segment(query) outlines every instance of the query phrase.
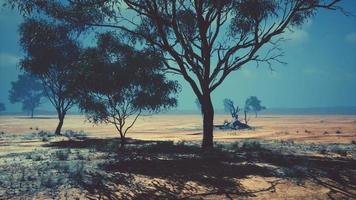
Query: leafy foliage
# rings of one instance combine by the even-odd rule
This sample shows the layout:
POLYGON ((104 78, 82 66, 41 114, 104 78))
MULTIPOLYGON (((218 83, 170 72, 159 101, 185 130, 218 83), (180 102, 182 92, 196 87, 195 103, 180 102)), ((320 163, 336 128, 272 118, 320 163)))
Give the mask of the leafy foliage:
POLYGON ((0 112, 7 110, 6 109, 5 105, 2 103, 0 103, 0 112))
POLYGON ((21 66, 24 71, 36 75, 41 80, 44 90, 46 96, 55 108, 60 122, 56 129, 56 133, 59 134, 62 126, 65 114, 75 103, 74 98, 77 84, 80 80, 77 78, 78 72, 77 62, 80 54, 80 50, 77 42, 73 39, 69 28, 62 24, 51 23, 45 20, 27 19, 20 27, 20 32, 21 36, 20 43, 26 54, 24 59, 21 60, 21 66))
POLYGON ((248 112, 252 111, 255 112, 255 113, 257 117, 257 112, 261 111, 262 110, 266 109, 266 107, 261 105, 261 101, 255 96, 250 96, 247 100, 246 98, 245 106, 245 110, 248 112))
POLYGON ((115 125, 123 140, 127 131, 132 127, 139 115, 143 112, 156 112, 176 105, 177 102, 173 95, 178 92, 179 87, 176 81, 167 81, 163 72, 162 74, 162 56, 158 53, 150 49, 145 49, 141 51, 136 50, 132 47, 122 43, 118 37, 111 33, 105 33, 98 36, 97 46, 84 50, 81 59, 81 73, 82 81, 78 99, 80 108, 85 112, 90 120, 95 123, 111 123, 115 125), (130 124, 126 123, 129 116, 135 116, 130 124))
POLYGON ((27 73, 23 74, 18 75, 18 79, 16 82, 12 82, 11 84, 12 86, 10 91, 9 92, 9 99, 11 103, 21 102, 22 104, 22 110, 30 112, 32 117, 33 117, 33 115, 34 109, 40 105, 42 97, 43 97, 43 87, 41 81, 39 80, 34 76, 27 73))

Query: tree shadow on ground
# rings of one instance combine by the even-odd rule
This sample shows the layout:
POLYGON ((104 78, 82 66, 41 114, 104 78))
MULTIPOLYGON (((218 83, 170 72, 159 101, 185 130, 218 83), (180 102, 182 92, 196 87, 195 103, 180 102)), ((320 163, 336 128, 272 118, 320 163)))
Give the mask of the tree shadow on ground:
POLYGON ((266 149, 259 146, 245 147, 236 147, 222 148, 211 151, 203 151, 197 146, 192 145, 176 144, 172 142, 164 142, 129 140, 126 149, 120 151, 112 144, 119 144, 118 139, 88 139, 80 141, 63 141, 49 144, 53 147, 80 148, 94 148, 101 151, 110 151, 109 147, 119 151, 99 167, 99 170, 87 173, 84 180, 77 184, 89 193, 88 198, 121 199, 192 199, 222 197, 229 199, 258 196, 259 192, 268 191, 273 192, 280 179, 288 179, 302 185, 306 181, 311 181, 330 190, 328 194, 331 199, 338 199, 342 198, 351 199, 356 197, 356 179, 355 160, 350 159, 321 157, 301 155, 286 155, 279 151, 266 149), (270 181, 267 187, 253 191, 244 187, 239 180, 249 176, 275 177, 274 181, 270 181))

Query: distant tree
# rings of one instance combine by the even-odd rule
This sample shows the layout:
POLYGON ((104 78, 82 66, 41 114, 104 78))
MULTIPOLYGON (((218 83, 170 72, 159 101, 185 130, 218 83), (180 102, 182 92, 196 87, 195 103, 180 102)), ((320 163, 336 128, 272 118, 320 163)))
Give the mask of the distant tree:
POLYGON ((104 28, 116 31, 132 41, 139 41, 141 46, 150 47, 162 52, 165 58, 166 71, 182 76, 189 85, 199 100, 203 110, 203 133, 202 148, 208 149, 213 148, 213 133, 214 111, 211 95, 214 90, 221 86, 228 76, 246 66, 253 64, 265 63, 270 67, 272 62, 279 62, 282 55, 280 49, 281 35, 290 28, 299 27, 317 13, 318 9, 341 10, 339 6, 340 0, 91 0, 54 0, 50 1, 36 0, 6 0, 11 6, 17 8, 23 13, 43 16, 66 22, 78 30, 100 31, 104 28))
POLYGON ((80 51, 78 45, 71 37, 71 32, 66 26, 59 24, 49 23, 43 20, 28 19, 23 23, 22 23, 19 30, 21 35, 20 44, 25 52, 25 56, 20 63, 23 70, 34 75, 39 78, 43 86, 45 95, 57 111, 59 122, 55 131, 55 134, 59 135, 64 122, 64 119, 67 112, 75 103, 75 89, 78 81, 81 81, 76 77, 78 69, 75 64, 78 62, 80 51))
POLYGON ((162 109, 168 108, 176 105, 177 101, 173 95, 178 91, 178 84, 174 81, 167 81, 162 70, 163 66, 162 57, 158 52, 148 49, 139 51, 121 42, 118 37, 108 33, 99 35, 96 47, 85 50, 82 56, 82 72, 81 77, 83 77, 81 84, 81 89, 78 97, 79 107, 86 113, 89 120, 95 123, 109 123, 114 125, 119 133, 121 138, 121 146, 124 146, 126 139, 126 135, 129 130, 135 123, 138 118, 143 112, 148 113, 157 112, 162 109))
POLYGON ((43 91, 43 87, 41 81, 34 76, 27 73, 23 74, 18 75, 18 80, 15 82, 11 82, 12 87, 11 88, 9 92, 9 99, 11 103, 15 103, 20 102, 22 103, 22 110, 30 113, 31 118, 33 118, 35 108, 36 108, 41 104, 41 100, 44 95, 43 91))
POLYGON ((255 117, 257 117, 257 112, 258 112, 265 109, 267 108, 263 106, 261 106, 261 101, 255 96, 250 96, 247 100, 246 98, 245 105, 245 111, 248 112, 253 111, 255 113, 255 117))
POLYGON ((4 104, 2 103, 0 103, 0 112, 2 112, 6 110, 6 108, 4 104))
POLYGON ((223 104, 224 102, 224 106, 225 112, 228 112, 231 116, 233 119, 238 120, 238 113, 240 110, 238 106, 237 105, 235 106, 233 101, 230 99, 224 99, 223 104))

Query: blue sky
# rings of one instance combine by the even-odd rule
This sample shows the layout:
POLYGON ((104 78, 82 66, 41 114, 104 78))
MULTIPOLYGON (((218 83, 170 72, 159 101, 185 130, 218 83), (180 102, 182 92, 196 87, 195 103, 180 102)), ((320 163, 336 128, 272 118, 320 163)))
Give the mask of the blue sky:
MULTIPOLYGON (((343 7, 352 12, 355 16, 345 16, 338 12, 331 12, 321 11, 300 29, 284 34, 289 40, 282 44, 285 55, 282 59, 288 65, 273 64, 274 72, 270 71, 267 66, 261 65, 257 69, 255 65, 247 65, 242 69, 231 74, 226 80, 213 94, 213 99, 216 110, 222 108, 222 102, 224 98, 231 98, 242 106, 246 98, 251 95, 259 97, 264 105, 268 107, 285 107, 289 108, 312 107, 356 106, 356 6, 356 1, 346 0, 343 7)), ((11 81, 15 81, 19 72, 17 65, 22 53, 18 43, 19 36, 17 30, 22 19, 16 12, 0 7, 0 101, 6 104, 8 111, 20 111, 21 105, 11 105, 8 101, 8 93, 11 81)), ((195 97, 189 86, 185 82, 180 80, 182 91, 179 95, 179 104, 178 109, 191 110, 196 108, 194 103, 195 97)), ((42 109, 50 109, 49 105, 44 105, 42 109)))

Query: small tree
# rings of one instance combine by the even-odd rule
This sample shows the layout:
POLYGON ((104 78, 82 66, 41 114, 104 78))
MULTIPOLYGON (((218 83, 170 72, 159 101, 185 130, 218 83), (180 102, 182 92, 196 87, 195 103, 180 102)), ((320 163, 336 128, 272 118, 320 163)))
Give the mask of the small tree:
POLYGON ((6 110, 6 108, 4 104, 2 103, 0 103, 0 112, 2 112, 6 110))
POLYGON ((234 102, 230 99, 224 99, 223 104, 224 102, 224 106, 225 112, 228 112, 231 116, 233 119, 238 120, 238 112, 240 111, 239 107, 234 105, 234 102))
POLYGON ((74 95, 77 82, 81 80, 76 76, 78 71, 75 64, 78 62, 79 54, 79 48, 76 42, 71 37, 71 33, 66 26, 58 24, 51 24, 45 21, 41 21, 32 19, 27 19, 20 27, 20 32, 21 36, 20 43, 26 54, 24 59, 21 62, 22 69, 37 76, 43 85, 45 95, 56 109, 59 121, 55 133, 59 135, 64 122, 64 119, 67 112, 75 103, 74 95))
POLYGON ((26 74, 22 74, 18 75, 18 80, 15 82, 11 82, 12 87, 11 88, 9 92, 9 99, 11 103, 15 103, 20 102, 22 103, 22 110, 25 111, 29 112, 31 116, 32 119, 33 117, 35 108, 36 108, 41 104, 41 100, 44 94, 43 93, 43 87, 41 81, 36 78, 35 76, 25 73, 26 74))
POLYGON ((261 101, 255 96, 250 96, 247 100, 246 98, 245 107, 245 111, 248 112, 253 111, 255 113, 255 117, 257 117, 257 112, 258 112, 265 109, 267 108, 265 106, 261 106, 261 101))
POLYGON ((144 112, 150 113, 158 111, 162 108, 167 108, 176 105, 177 101, 171 95, 177 92, 178 84, 174 81, 167 81, 162 71, 163 64, 161 55, 149 49, 138 51, 129 46, 122 43, 119 38, 109 33, 106 33, 99 36, 96 48, 90 48, 84 51, 82 59, 83 68, 81 76, 83 80, 78 102, 81 109, 86 113, 89 120, 95 123, 110 123, 115 126, 120 135, 122 148, 125 145, 127 131, 132 128, 139 116, 144 112))

